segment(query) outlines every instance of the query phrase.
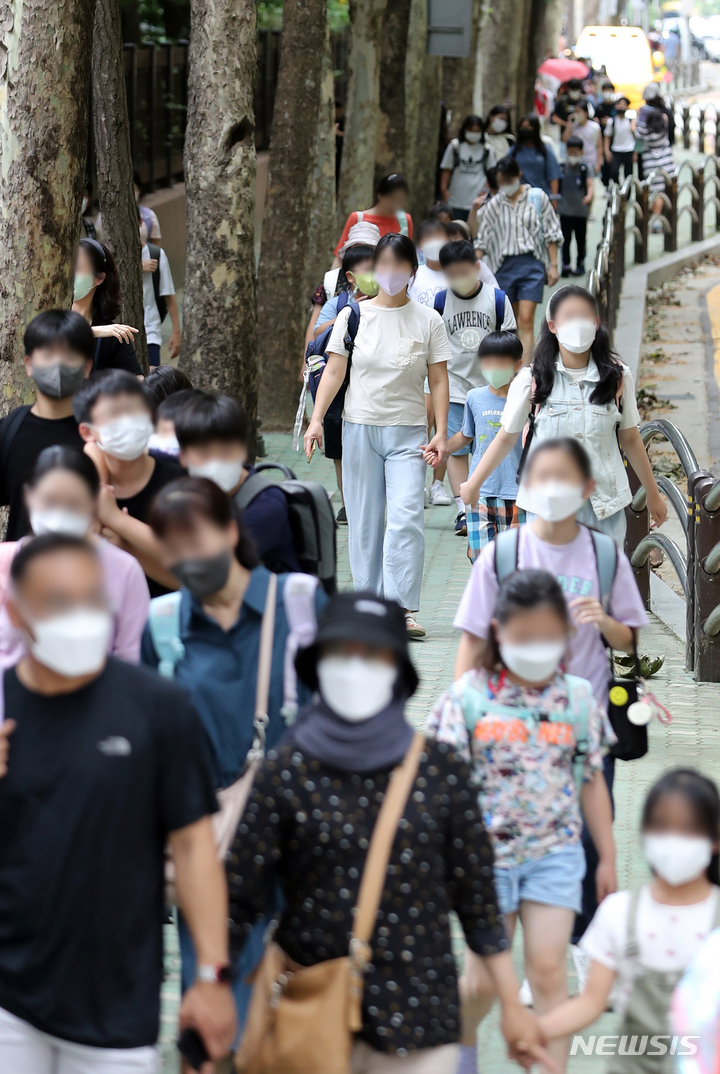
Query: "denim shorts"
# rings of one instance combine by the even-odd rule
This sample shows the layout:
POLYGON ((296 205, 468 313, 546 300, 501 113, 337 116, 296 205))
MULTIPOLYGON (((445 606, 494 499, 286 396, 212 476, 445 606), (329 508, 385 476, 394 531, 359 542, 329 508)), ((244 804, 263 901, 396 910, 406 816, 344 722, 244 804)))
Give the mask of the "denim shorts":
POLYGON ((523 300, 532 301, 537 303, 542 302, 546 275, 545 265, 530 253, 506 257, 495 274, 500 288, 504 290, 512 304, 523 300))
POLYGON ((495 866, 495 881, 500 911, 505 914, 517 912, 521 901, 528 901, 565 908, 576 913, 580 912, 582 904, 582 883, 586 870, 585 855, 581 842, 523 864, 510 867, 495 866))
MULTIPOLYGON (((447 428, 447 435, 448 439, 462 430, 464 411, 464 404, 450 401, 449 406, 447 428)), ((453 452, 453 456, 462 456, 471 454, 473 447, 473 442, 453 452)))

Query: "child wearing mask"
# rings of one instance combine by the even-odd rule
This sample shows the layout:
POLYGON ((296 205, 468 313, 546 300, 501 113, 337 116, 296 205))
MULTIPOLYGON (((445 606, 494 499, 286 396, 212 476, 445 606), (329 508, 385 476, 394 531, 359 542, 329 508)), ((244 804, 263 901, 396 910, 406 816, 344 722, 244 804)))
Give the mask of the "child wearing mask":
MULTIPOLYGON (((496 331, 486 336, 479 346, 478 355, 484 386, 471 389, 467 394, 461 430, 449 439, 448 448, 452 453, 471 445, 473 453, 470 468, 471 474, 500 427, 500 422, 510 383, 521 367, 522 359, 522 344, 514 331, 496 331)), ((468 556, 473 563, 482 548, 489 544, 499 532, 525 521, 525 514, 517 509, 515 502, 517 491, 517 471, 521 454, 519 443, 480 491, 478 509, 467 511, 468 545, 468 556)))
POLYGON ((330 297, 323 305, 314 327, 314 335, 317 336, 328 329, 334 322, 339 311, 348 299, 358 301, 376 295, 378 290, 372 270, 374 247, 367 244, 356 244, 349 247, 342 259, 342 272, 346 280, 346 289, 340 294, 330 297))
POLYGON ((455 217, 466 221, 474 201, 485 185, 487 169, 495 165, 496 159, 492 150, 485 140, 485 127, 483 119, 477 115, 468 115, 464 120, 456 137, 449 143, 441 161, 440 183, 442 200, 451 203, 455 217))
POLYGON ((594 168, 583 162, 583 143, 578 137, 568 138, 566 160, 561 166, 561 196, 557 206, 563 235, 563 276, 581 276, 585 274, 586 239, 587 223, 594 194, 594 168), (571 265, 571 245, 574 234, 576 245, 576 265, 574 270, 571 265))
POLYGON ((620 171, 623 171, 623 180, 633 174, 633 165, 635 146, 634 121, 627 118, 626 113, 631 104, 627 97, 620 97, 615 104, 615 114, 607 122, 604 129, 604 157, 609 166, 609 177, 616 182, 620 182, 620 171))
MULTIPOLYGON (((481 666, 464 673, 439 700, 428 718, 427 731, 471 763, 481 809, 495 852, 495 884, 511 941, 519 915, 523 926, 525 966, 537 1014, 546 1014, 567 999, 565 960, 575 914, 580 909, 585 860, 581 842, 581 806, 601 856, 595 877, 599 900, 616 890, 615 860, 610 799, 602 772, 602 752, 612 733, 587 681, 565 673, 563 665, 573 631, 564 594, 555 578, 542 569, 513 572, 499 589, 481 666)), ((460 993, 463 998, 462 1054, 457 1074, 476 1074, 476 1029, 493 1004, 495 993, 481 960, 468 950, 460 993)), ((559 1038, 548 1049, 561 1071, 567 1057, 567 1041, 559 1038)))
POLYGON ((605 1010, 616 978, 620 986, 615 1009, 619 1008, 623 1018, 618 1033, 635 1041, 650 1040, 643 1054, 611 1056, 606 1067, 607 1074, 651 1074, 669 1069, 668 1056, 672 1031, 669 1018, 671 998, 676 985, 708 934, 720 926, 720 876, 718 872, 718 843, 720 832, 720 800, 715 783, 693 769, 671 769, 650 789, 644 805, 642 821, 642 849, 654 877, 637 892, 625 891, 607 895, 580 944, 592 961, 585 991, 540 1018, 541 1025, 550 1040, 578 1032, 595 1021, 605 1010))
POLYGON ((440 250, 448 241, 447 225, 437 219, 428 219, 419 224, 417 246, 419 258, 422 254, 422 260, 417 273, 408 289, 408 294, 410 298, 424 305, 433 306, 435 295, 445 287, 445 280, 440 263, 439 256, 440 250))

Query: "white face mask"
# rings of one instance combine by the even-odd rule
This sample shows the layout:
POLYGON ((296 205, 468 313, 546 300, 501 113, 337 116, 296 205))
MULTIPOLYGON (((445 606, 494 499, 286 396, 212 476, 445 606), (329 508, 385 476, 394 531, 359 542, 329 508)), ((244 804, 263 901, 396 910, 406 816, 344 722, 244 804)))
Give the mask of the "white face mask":
POLYGON ((528 510, 547 522, 559 522, 574 516, 583 504, 584 498, 582 486, 574 486, 558 481, 549 481, 527 489, 529 503, 528 510))
POLYGON ((597 327, 594 321, 582 318, 578 318, 566 322, 562 325, 557 327, 557 340, 567 350, 572 353, 583 353, 589 350, 596 337, 597 327))
POLYGON ((604 91, 602 95, 604 100, 608 102, 612 101, 613 97, 613 92, 611 91, 604 91))
POLYGON ((467 143, 471 144, 475 144, 479 143, 482 137, 481 132, 477 132, 467 131, 465 134, 465 139, 467 143))
POLYGON ((519 178, 512 180, 512 182, 505 185, 501 188, 504 192, 507 197, 511 197, 515 195, 520 188, 521 182, 519 178))
POLYGON ((30 522, 33 534, 37 536, 49 533, 56 533, 81 538, 87 534, 91 522, 90 518, 62 508, 44 510, 36 509, 30 509, 30 522))
POLYGON ((153 424, 148 415, 144 414, 125 415, 101 427, 96 430, 99 440, 99 445, 103 451, 116 458, 126 461, 131 461, 140 457, 147 448, 150 437, 153 433, 153 424))
POLYGON ((153 450, 175 457, 179 456, 179 444, 176 436, 172 435, 161 435, 154 432, 150 437, 148 443, 148 449, 153 450))
POLYGON ((568 94, 569 99, 573 101, 578 101, 581 96, 581 92, 576 90, 572 91, 569 91, 568 94))
POLYGON ((655 873, 672 886, 678 886, 698 878, 707 868, 712 858, 712 841, 706 837, 695 837, 669 833, 665 834, 647 834, 643 836, 643 851, 648 863, 655 873))
POLYGON ((534 642, 516 645, 500 643, 499 648, 502 661, 506 668, 522 680, 532 683, 540 683, 548 680, 557 669, 566 648, 566 642, 534 642))
POLYGON ((491 126, 493 132, 499 134, 504 132, 507 128, 507 124, 506 120, 500 118, 492 119, 491 126))
POLYGON ((448 240, 445 238, 440 239, 436 239, 425 241, 420 248, 427 262, 428 261, 438 261, 441 248, 445 245, 448 240))
POLYGON ((391 702, 398 673, 397 667, 377 660, 367 660, 357 657, 328 656, 319 660, 317 670, 321 696, 328 706, 339 716, 349 722, 360 722, 380 713, 391 702))
POLYGON ((212 481, 220 487, 224 492, 228 493, 238 485, 243 471, 243 460, 239 459, 230 461, 214 459, 203 464, 195 466, 189 466, 188 471, 191 477, 203 477, 212 481))
POLYGON ((34 640, 26 632, 26 642, 29 650, 39 663, 65 677, 88 675, 100 670, 104 662, 112 635, 112 619, 109 611, 80 607, 70 612, 42 621, 27 620, 34 635, 34 640))

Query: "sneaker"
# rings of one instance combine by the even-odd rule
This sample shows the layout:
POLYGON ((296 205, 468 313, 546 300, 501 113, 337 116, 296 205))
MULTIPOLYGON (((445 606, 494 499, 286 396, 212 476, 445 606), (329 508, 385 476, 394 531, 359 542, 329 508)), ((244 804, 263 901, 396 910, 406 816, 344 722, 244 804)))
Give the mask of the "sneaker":
POLYGON ((426 630, 416 621, 414 613, 410 612, 406 612, 405 615, 407 634, 409 638, 421 638, 426 636, 426 630))
POLYGON ((572 267, 568 264, 564 264, 562 268, 561 277, 567 277, 572 275, 572 267))
POLYGON ((518 995, 519 1000, 522 1005, 526 1007, 533 1007, 533 998, 531 989, 527 978, 525 978, 522 983, 518 995))
POLYGON ((584 992, 592 960, 590 956, 580 949, 579 944, 571 944, 570 947, 571 954, 577 977, 578 995, 584 992))
POLYGON ((455 536, 467 537, 467 521, 465 512, 459 512, 456 518, 455 525, 455 536))
POLYGON ((344 505, 339 509, 336 518, 336 523, 339 525, 346 525, 348 524, 347 520, 346 509, 344 505))
POLYGON ((578 265, 572 272, 572 276, 579 277, 584 276, 586 273, 584 266, 578 265))
POLYGON ((432 482, 429 492, 429 504, 436 506, 448 506, 453 503, 453 499, 447 492, 444 487, 443 483, 439 481, 432 482))

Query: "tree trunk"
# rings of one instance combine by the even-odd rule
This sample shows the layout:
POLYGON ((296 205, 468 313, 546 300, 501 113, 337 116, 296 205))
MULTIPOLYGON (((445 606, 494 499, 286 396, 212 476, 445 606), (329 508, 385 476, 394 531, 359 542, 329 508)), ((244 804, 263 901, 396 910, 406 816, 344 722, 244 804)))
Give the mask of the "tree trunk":
POLYGON ((492 6, 488 9, 482 22, 480 32, 481 40, 480 57, 482 65, 482 107, 485 112, 495 104, 505 104, 513 109, 514 125, 526 111, 526 78, 528 31, 530 16, 530 0, 493 0, 492 6))
POLYGON ((182 350, 179 364, 198 386, 232 395, 246 408, 253 431, 257 410, 257 313, 255 283, 254 204, 256 161, 252 96, 256 70, 256 0, 192 0, 187 130, 185 144, 185 172, 188 231, 182 350))
MULTIPOLYGON (((547 57, 556 55, 560 31, 561 13, 561 0, 532 0, 530 31, 529 70, 535 71, 547 57)), ((596 21, 592 20, 587 24, 594 25, 596 21)), ((532 101, 530 107, 535 103, 532 101)))
POLYGON ((30 389, 20 362, 24 327, 39 310, 71 305, 75 251, 79 235, 81 202, 86 168, 88 107, 94 0, 16 0, 0 3, 0 250, 0 383, 3 409, 16 405, 30 389))
POLYGON ((407 108, 406 65, 408 50, 412 0, 393 0, 386 10, 382 33, 382 45, 379 82, 379 111, 374 180, 375 184, 385 175, 392 172, 406 173, 409 137, 407 108))
MULTIPOLYGON (((336 218, 336 183, 335 162, 334 79, 333 60, 330 42, 329 24, 326 29, 325 50, 323 58, 321 95, 316 135, 315 165, 312 185, 314 191, 310 216, 311 222, 305 278, 304 295, 306 299, 315 290, 324 270, 331 265, 337 237, 336 218)), ((306 300, 306 314, 308 305, 306 300)))
POLYGON ((258 280, 258 313, 262 345, 260 410, 266 429, 287 429, 293 426, 300 387, 298 376, 303 353, 307 316, 306 270, 310 237, 318 121, 323 90, 323 63, 327 18, 327 0, 285 0, 281 51, 271 137, 267 197, 258 280))
POLYGON ((119 0, 97 0, 93 35, 92 76, 93 123, 95 140, 98 195, 104 230, 117 267, 122 287, 122 322, 139 329, 134 341, 136 354, 144 372, 148 373, 148 354, 144 323, 143 280, 138 218, 133 189, 133 168, 130 145, 130 133, 126 94, 119 0))
POLYGON ((384 15, 388 0, 350 0, 351 44, 349 60, 349 78, 345 130, 338 199, 338 221, 341 228, 351 211, 370 208, 374 202, 373 180, 379 118, 379 97, 380 63, 384 15))
POLYGON ((414 111, 412 146, 407 176, 410 187, 410 211, 416 224, 423 220, 435 198, 438 169, 439 144, 442 114, 442 58, 427 55, 427 3, 423 0, 413 0, 411 15, 411 54, 415 55, 416 61, 411 65, 408 82, 413 81, 417 88, 417 105, 414 111))
POLYGON ((443 57, 442 92, 445 106, 451 113, 450 125, 454 136, 465 117, 475 111, 474 99, 479 41, 479 31, 483 8, 483 0, 473 0, 470 51, 469 57, 443 57))

